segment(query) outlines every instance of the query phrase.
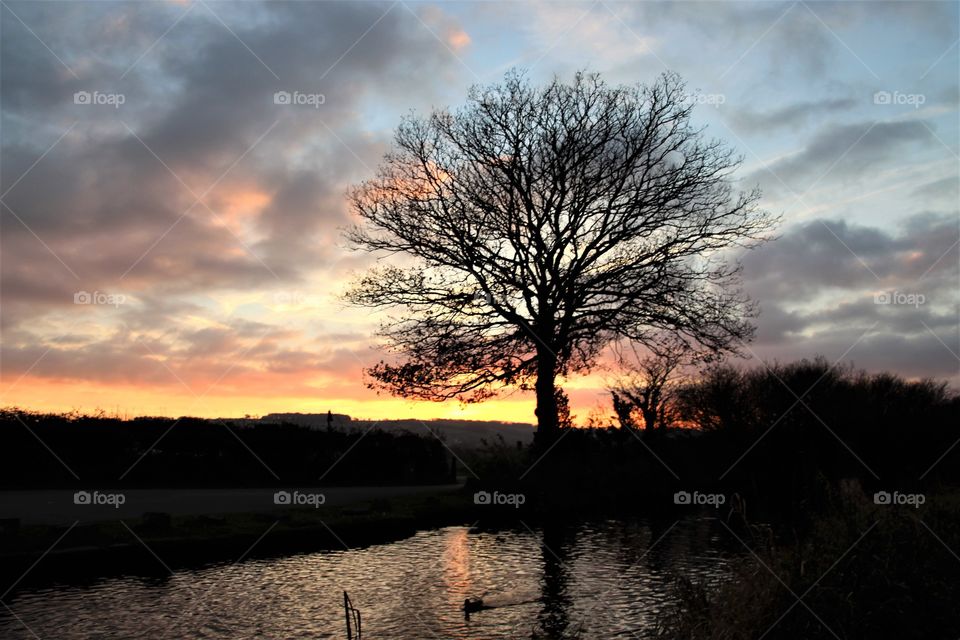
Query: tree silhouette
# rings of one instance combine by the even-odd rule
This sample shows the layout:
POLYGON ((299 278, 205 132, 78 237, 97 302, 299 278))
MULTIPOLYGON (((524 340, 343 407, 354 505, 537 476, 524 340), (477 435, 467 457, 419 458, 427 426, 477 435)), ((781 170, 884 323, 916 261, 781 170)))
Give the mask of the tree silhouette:
POLYGON ((666 74, 649 86, 609 86, 596 74, 577 73, 569 85, 557 79, 542 87, 533 86, 520 72, 510 72, 502 84, 471 88, 466 105, 456 111, 436 110, 424 119, 411 114, 396 130, 394 149, 385 156, 376 177, 351 189, 349 200, 362 222, 347 233, 359 249, 403 258, 395 264, 375 268, 359 278, 345 296, 349 302, 368 307, 403 307, 406 312, 383 323, 380 333, 397 359, 370 368, 371 385, 407 397, 481 401, 510 386, 536 390, 538 437, 550 440, 559 430, 555 389, 557 377, 589 371, 604 348, 616 339, 649 344, 665 332, 708 352, 724 352, 752 334, 753 305, 739 288, 739 264, 723 258, 723 251, 760 242, 775 220, 757 207, 759 191, 735 192, 731 174, 741 161, 719 141, 706 139, 690 122, 692 104, 678 75, 666 74))
POLYGON ((634 411, 639 412, 645 431, 662 430, 677 420, 676 396, 680 369, 704 360, 701 354, 691 351, 685 343, 672 340, 668 335, 657 344, 655 349, 642 356, 635 348, 631 349, 632 359, 627 355, 620 358, 624 372, 616 382, 609 387, 614 409, 622 427, 631 428, 635 427, 634 411))

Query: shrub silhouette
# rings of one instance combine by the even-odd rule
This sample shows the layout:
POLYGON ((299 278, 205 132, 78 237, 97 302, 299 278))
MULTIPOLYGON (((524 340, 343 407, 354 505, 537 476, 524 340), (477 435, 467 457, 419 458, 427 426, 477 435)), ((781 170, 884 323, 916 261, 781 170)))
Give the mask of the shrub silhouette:
POLYGON ((648 430, 614 428, 568 429, 547 456, 535 450, 514 459, 512 465, 488 465, 493 474, 483 476, 484 483, 515 486, 519 477, 529 493, 562 503, 579 499, 584 507, 606 499, 664 505, 672 504, 672 492, 688 487, 740 494, 755 509, 761 508, 801 526, 820 508, 828 488, 849 480, 871 491, 896 487, 902 491, 960 482, 960 447, 952 447, 960 437, 960 398, 943 383, 927 380, 910 381, 889 373, 869 374, 850 367, 835 367, 822 358, 748 369, 725 365, 710 366, 695 380, 674 391, 675 410, 686 427, 648 430))

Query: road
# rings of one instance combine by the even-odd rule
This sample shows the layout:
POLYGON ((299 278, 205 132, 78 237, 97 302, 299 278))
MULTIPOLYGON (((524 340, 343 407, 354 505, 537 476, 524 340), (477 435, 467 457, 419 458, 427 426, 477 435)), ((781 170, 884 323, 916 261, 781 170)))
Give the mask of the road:
MULTIPOLYGON (((382 499, 419 494, 439 493, 456 489, 463 485, 437 485, 372 487, 326 487, 287 489, 263 488, 239 489, 145 489, 96 492, 90 488, 76 503, 74 490, 36 490, 0 491, 0 519, 17 518, 24 524, 69 524, 75 521, 85 523, 138 517, 147 512, 161 512, 173 515, 213 515, 217 514, 266 512, 290 507, 275 502, 275 492, 285 491, 290 503, 298 502, 301 507, 315 505, 319 508, 348 505, 375 499, 382 499)), ((284 496, 280 496, 281 503, 286 501, 284 496)))

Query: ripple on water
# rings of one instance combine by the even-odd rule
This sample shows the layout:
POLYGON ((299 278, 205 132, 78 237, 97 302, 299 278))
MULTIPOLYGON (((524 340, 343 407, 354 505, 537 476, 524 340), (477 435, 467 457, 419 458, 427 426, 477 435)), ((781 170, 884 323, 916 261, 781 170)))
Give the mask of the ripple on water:
POLYGON ((126 576, 78 586, 59 586, 23 591, 7 602, 10 610, 0 610, 0 638, 116 638, 147 637, 160 640, 185 638, 344 638, 342 592, 345 588, 362 613, 365 635, 374 640, 437 637, 462 640, 530 637, 534 632, 553 638, 582 627, 595 638, 644 633, 668 601, 671 584, 678 574, 716 584, 726 576, 730 553, 722 546, 713 521, 693 518, 675 525, 613 520, 535 529, 472 531, 465 526, 423 531, 405 540, 348 551, 322 552, 179 571, 166 579, 126 576), (498 607, 475 614, 466 621, 460 608, 465 598, 480 596, 498 607))

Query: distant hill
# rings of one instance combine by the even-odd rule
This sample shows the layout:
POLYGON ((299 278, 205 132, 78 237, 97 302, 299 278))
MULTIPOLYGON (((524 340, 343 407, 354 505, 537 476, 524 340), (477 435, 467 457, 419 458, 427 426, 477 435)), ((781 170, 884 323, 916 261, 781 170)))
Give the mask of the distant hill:
POLYGON ((508 444, 514 444, 519 441, 527 445, 532 441, 535 428, 533 424, 507 422, 446 419, 428 420, 405 419, 395 420, 354 420, 350 416, 342 414, 312 413, 270 413, 258 419, 232 420, 236 423, 253 424, 293 424, 313 429, 324 429, 330 424, 337 429, 354 430, 380 429, 385 431, 404 430, 429 437, 431 431, 452 447, 457 446, 470 448, 482 446, 482 441, 494 442, 500 434, 508 444))
POLYGON ((253 421, 265 424, 279 424, 283 423, 292 424, 313 428, 326 428, 328 425, 338 427, 348 426, 352 422, 352 418, 348 415, 343 414, 323 413, 272 413, 264 416, 259 419, 253 421))

